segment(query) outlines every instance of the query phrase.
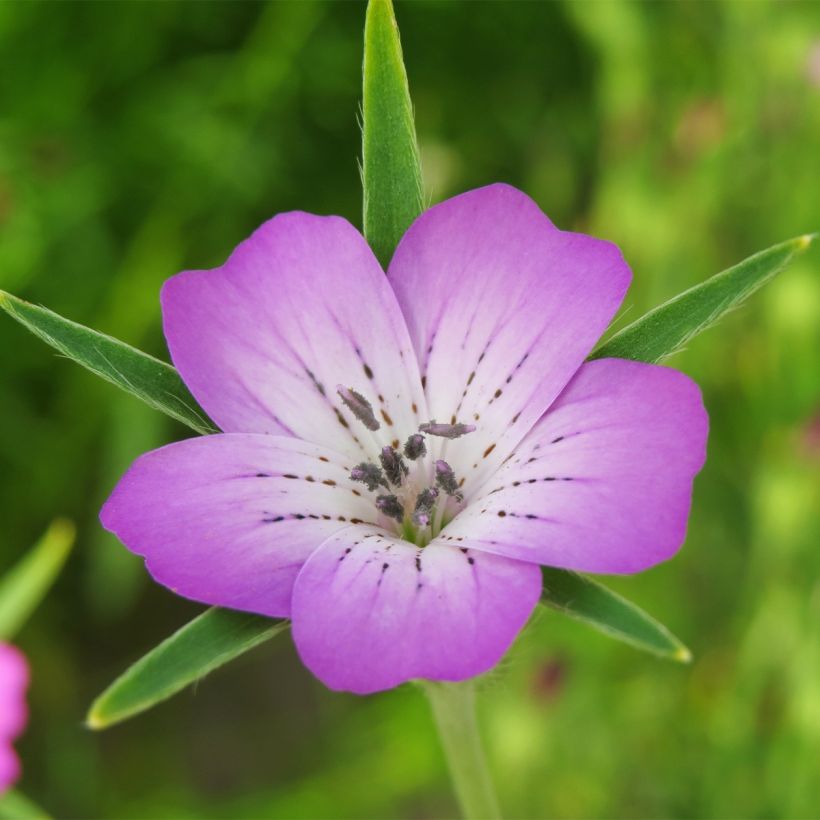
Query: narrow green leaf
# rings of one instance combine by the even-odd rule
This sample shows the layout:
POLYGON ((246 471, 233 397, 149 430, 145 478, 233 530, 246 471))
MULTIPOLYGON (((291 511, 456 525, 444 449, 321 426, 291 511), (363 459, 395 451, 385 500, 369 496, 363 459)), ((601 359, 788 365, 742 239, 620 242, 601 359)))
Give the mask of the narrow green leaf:
POLYGON ((423 193, 420 163, 413 113, 398 31, 391 0, 369 0, 365 22, 363 76, 363 132, 362 171, 364 202, 364 234, 382 265, 386 267, 401 237, 411 223, 423 211, 423 193))
POLYGON ((577 620, 581 621, 612 637, 662 657, 684 663, 691 661, 691 652, 661 624, 633 604, 599 583, 577 573, 542 566, 544 582, 541 603, 577 620))
POLYGON ((697 285, 651 311, 617 333, 593 353, 590 358, 616 357, 654 363, 677 351, 691 339, 714 323, 787 266, 797 254, 806 250, 816 235, 805 235, 774 246, 755 255, 697 285))
POLYGON ((36 545, 24 555, 20 561, 0 579, 0 640, 9 640, 16 634, 39 604, 59 574, 74 543, 75 529, 71 522, 63 519, 56 519, 36 545))
POLYGON ((87 718, 87 725, 93 729, 104 729, 144 711, 169 698, 207 674, 283 631, 289 623, 284 620, 274 620, 253 614, 217 608, 211 608, 186 625, 152 650, 128 669, 93 702, 87 718))
POLYGON ((0 290, 0 307, 32 332, 61 353, 87 368, 92 372, 145 402, 150 406, 182 422, 200 434, 217 432, 185 386, 176 370, 171 366, 116 339, 66 319, 47 309, 24 301, 0 290))
POLYGON ((0 795, 0 820, 47 820, 50 816, 28 798, 18 791, 11 790, 0 795))

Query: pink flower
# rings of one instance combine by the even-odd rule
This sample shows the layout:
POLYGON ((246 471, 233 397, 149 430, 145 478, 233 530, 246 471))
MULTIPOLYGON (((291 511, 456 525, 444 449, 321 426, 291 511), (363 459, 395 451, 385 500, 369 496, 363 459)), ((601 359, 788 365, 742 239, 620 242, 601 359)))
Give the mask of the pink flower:
POLYGON ((482 673, 497 663, 529 617, 542 590, 539 563, 596 573, 635 573, 672 556, 684 540, 694 476, 703 464, 708 423, 697 386, 673 369, 622 360, 584 361, 616 312, 631 278, 620 251, 608 242, 556 229, 529 197, 506 185, 494 185, 455 197, 428 210, 407 230, 385 275, 361 235, 344 219, 289 212, 264 223, 219 269, 181 273, 164 284, 162 296, 164 327, 174 364, 223 433, 180 442, 142 456, 125 475, 102 510, 102 523, 145 560, 155 580, 196 601, 292 619, 294 641, 305 664, 331 688, 362 693, 389 688, 409 679, 461 680, 482 673))
POLYGON ((12 741, 17 738, 25 726, 27 719, 27 710, 25 696, 29 677, 27 664, 23 655, 14 646, 0 642, 0 794, 4 793, 18 779, 20 772, 19 760, 12 746, 12 741))

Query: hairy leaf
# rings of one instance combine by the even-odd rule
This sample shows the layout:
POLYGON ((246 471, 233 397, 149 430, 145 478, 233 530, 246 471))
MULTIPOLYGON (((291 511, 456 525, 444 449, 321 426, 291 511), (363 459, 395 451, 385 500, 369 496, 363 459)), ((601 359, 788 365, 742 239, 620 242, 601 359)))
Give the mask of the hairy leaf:
POLYGON ((276 635, 288 626, 288 622, 242 612, 216 608, 211 608, 180 629, 130 667, 94 701, 87 717, 87 725, 93 729, 103 729, 149 709, 172 696, 214 670, 276 635))
POLYGON ((363 84, 363 116, 362 169, 364 218, 364 234, 382 265, 386 267, 402 235, 423 209, 423 195, 419 153, 416 138, 413 113, 398 31, 391 0, 370 0, 367 8, 364 41, 363 84))
POLYGON ((617 333, 593 353, 590 358, 616 357, 654 363, 677 351, 692 338, 713 324, 787 266, 795 256, 809 247, 815 235, 806 235, 782 243, 756 254, 684 292, 646 314, 617 333))
POLYGON ((542 567, 544 582, 541 603, 582 622, 612 637, 662 657, 681 662, 687 662, 692 659, 689 650, 662 625, 638 607, 596 581, 573 572, 547 567, 542 567))
POLYGON ((92 372, 142 400, 150 406, 184 423, 202 435, 216 431, 173 367, 116 339, 66 319, 47 309, 24 301, 0 290, 0 307, 32 332, 61 353, 85 367, 92 372))

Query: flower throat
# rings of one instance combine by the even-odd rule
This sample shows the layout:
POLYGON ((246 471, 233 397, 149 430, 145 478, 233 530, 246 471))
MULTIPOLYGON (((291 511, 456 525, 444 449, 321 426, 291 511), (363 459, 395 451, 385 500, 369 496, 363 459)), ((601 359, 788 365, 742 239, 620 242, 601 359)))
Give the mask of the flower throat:
MULTIPOLYGON (((370 492, 377 493, 374 503, 380 514, 391 521, 400 537, 422 547, 427 545, 455 515, 464 499, 460 490, 463 480, 459 480, 448 463, 440 459, 435 461, 432 483, 427 468, 427 447, 425 435, 454 439, 474 431, 476 426, 457 423, 444 424, 433 421, 419 425, 419 431, 410 435, 401 449, 391 446, 382 447, 378 462, 361 462, 350 471, 350 478, 365 485, 370 492)), ((336 391, 347 408, 371 432, 377 432, 381 426, 369 401, 354 389, 338 385, 336 391)))

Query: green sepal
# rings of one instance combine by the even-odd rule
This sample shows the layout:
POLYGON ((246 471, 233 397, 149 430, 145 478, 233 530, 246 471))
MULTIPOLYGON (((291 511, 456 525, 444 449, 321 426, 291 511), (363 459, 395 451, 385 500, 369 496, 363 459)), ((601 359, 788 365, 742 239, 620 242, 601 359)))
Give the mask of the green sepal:
POLYGON ((362 126, 362 167, 364 235, 382 265, 386 267, 402 235, 424 208, 421 169, 412 106, 397 25, 391 0, 370 0, 367 8, 364 39, 362 126))
POLYGON ((806 250, 816 235, 805 235, 776 245, 756 254, 680 294, 646 314, 614 335, 591 354, 590 359, 614 357, 652 363, 657 362, 679 350, 691 339, 715 323, 729 311, 737 307, 754 292, 781 271, 800 253, 806 250))
POLYGON ((691 653, 668 629, 634 604, 617 594, 598 582, 574 572, 542 566, 543 584, 541 603, 569 617, 582 622, 611 637, 664 658, 685 663, 691 661, 691 653))
POLYGON ((253 614, 212 607, 184 626, 132 665, 93 702, 87 717, 87 725, 94 730, 104 729, 147 710, 172 696, 209 673, 278 634, 288 626, 288 621, 276 620, 253 614))
POLYGON ((31 304, 0 290, 0 307, 29 330, 59 352, 106 380, 140 399, 150 406, 178 420, 201 435, 217 431, 187 389, 178 373, 172 366, 114 338, 71 321, 45 308, 31 304))

